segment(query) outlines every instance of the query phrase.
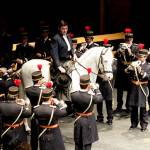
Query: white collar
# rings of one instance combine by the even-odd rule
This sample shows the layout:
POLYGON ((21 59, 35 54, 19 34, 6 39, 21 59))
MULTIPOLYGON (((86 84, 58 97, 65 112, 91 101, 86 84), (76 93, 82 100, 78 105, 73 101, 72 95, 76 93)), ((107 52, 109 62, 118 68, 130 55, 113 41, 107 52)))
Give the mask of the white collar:
POLYGON ((44 38, 44 43, 49 37, 48 36, 44 38))
POLYGON ((42 104, 49 105, 51 104, 48 102, 42 102, 42 104))
POLYGON ((93 43, 93 41, 92 41, 88 44, 86 45, 92 45, 93 43))
POLYGON ((88 90, 86 89, 81 89, 78 91, 84 92, 88 92, 88 90))

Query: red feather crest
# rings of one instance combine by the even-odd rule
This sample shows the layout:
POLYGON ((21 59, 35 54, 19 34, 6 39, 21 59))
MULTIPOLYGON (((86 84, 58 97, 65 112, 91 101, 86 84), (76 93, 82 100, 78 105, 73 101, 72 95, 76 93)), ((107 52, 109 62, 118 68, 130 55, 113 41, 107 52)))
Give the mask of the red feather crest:
POLYGON ((42 68, 42 64, 38 64, 37 66, 39 70, 40 72, 42 68))
POLYGON ((87 25, 86 24, 85 29, 86 31, 90 31, 91 30, 91 26, 87 25))
POLYGON ((108 39, 106 37, 103 42, 104 45, 108 44, 108 39))
POLYGON ((141 50, 142 49, 144 49, 144 45, 145 44, 142 43, 138 44, 138 48, 141 50))
POLYGON ((132 32, 131 28, 125 28, 125 33, 131 33, 132 32))
POLYGON ((53 84, 53 82, 51 81, 47 82, 46 83, 46 87, 48 88, 52 88, 53 84))
POLYGON ((14 83, 18 88, 21 83, 21 80, 20 79, 16 79, 15 78, 14 83))
POLYGON ((91 74, 92 70, 92 68, 88 67, 87 70, 88 74, 91 74))
POLYGON ((74 37, 74 34, 71 32, 67 34, 71 37, 69 38, 72 38, 74 37))

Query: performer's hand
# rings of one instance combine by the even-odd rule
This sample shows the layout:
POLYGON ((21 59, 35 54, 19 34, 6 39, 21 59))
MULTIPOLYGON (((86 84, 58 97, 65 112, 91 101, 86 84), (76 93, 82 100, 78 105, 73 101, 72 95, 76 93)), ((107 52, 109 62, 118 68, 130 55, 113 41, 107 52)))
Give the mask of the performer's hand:
POLYGON ((36 56, 40 58, 42 57, 42 54, 40 53, 36 53, 36 56))
POLYGON ((18 59, 17 57, 16 62, 19 64, 23 64, 23 60, 22 59, 18 59))
POLYGON ((131 55, 132 55, 131 49, 130 48, 126 49, 128 50, 128 54, 131 55))
POLYGON ((1 69, 0 67, 0 71, 3 75, 4 74, 7 72, 7 69, 2 67, 1 69))
POLYGON ((61 66, 58 67, 58 68, 61 73, 66 73, 66 70, 61 66))
POLYGON ((58 105, 59 104, 59 100, 55 98, 50 99, 52 100, 54 104, 58 105))

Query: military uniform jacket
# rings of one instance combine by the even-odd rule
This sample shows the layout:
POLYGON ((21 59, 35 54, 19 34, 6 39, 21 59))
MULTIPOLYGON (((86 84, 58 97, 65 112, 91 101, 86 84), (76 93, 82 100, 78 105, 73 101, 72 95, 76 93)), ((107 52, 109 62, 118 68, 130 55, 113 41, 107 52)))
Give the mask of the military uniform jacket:
POLYGON ((29 98, 31 103, 32 107, 37 105, 39 97, 41 90, 39 85, 36 85, 32 86, 28 88, 25 89, 27 97, 29 98))
POLYGON ((42 57, 46 57, 50 56, 51 46, 51 39, 48 37, 46 40, 42 39, 37 40, 37 42, 35 44, 35 53, 40 53, 44 56, 42 57))
MULTIPOLYGON (((82 117, 75 122, 74 129, 74 137, 75 143, 80 144, 82 143, 83 145, 90 144, 98 140, 98 134, 97 129, 96 122, 94 114, 93 115, 86 117, 82 117)), ((75 112, 83 113, 87 108, 89 104, 91 99, 91 95, 86 91, 79 91, 72 93, 71 97, 73 105, 74 105, 75 112)), ((92 112, 94 107, 94 104, 101 102, 102 102, 102 96, 99 90, 95 90, 96 95, 93 96, 92 104, 87 112, 92 112)))
MULTIPOLYGON (((129 106, 135 106, 146 107, 146 96, 144 95, 142 90, 139 85, 135 85, 135 84, 131 82, 131 88, 129 92, 130 93, 129 98, 129 106)), ((141 66, 141 67, 145 74, 144 77, 140 75, 137 76, 139 76, 139 80, 142 82, 150 80, 150 64, 146 62, 142 65, 141 66)), ((147 84, 142 84, 143 89, 147 95, 149 93, 148 86, 147 84)), ((134 72, 131 72, 129 75, 131 80, 137 80, 137 79, 134 72)))
MULTIPOLYGON (((58 107, 50 106, 50 105, 46 103, 43 103, 39 106, 34 108, 35 117, 38 121, 38 124, 41 125, 47 126, 50 119, 50 118, 52 111, 53 107, 54 109, 54 113, 53 118, 50 125, 53 125, 58 124, 58 120, 60 117, 64 117, 67 114, 66 109, 59 110, 59 108, 58 107)), ((55 150, 65 150, 64 144, 59 127, 51 129, 47 129, 45 133, 41 136, 40 141, 40 150, 48 150, 52 147, 55 150)), ((39 127, 40 134, 43 130, 43 128, 39 127)))
POLYGON ((127 49, 123 49, 123 51, 125 51, 124 55, 120 54, 120 52, 119 52, 122 48, 122 44, 120 44, 116 54, 115 55, 116 59, 117 57, 117 71, 116 78, 115 87, 118 88, 125 90, 129 90, 130 84, 129 78, 128 77, 124 70, 125 70, 125 69, 129 64, 131 62, 135 60, 136 48, 135 44, 132 44, 130 48, 132 53, 132 55, 129 55, 127 51, 127 49))
POLYGON ((24 60, 22 61, 26 61, 32 59, 34 51, 34 48, 28 44, 27 45, 19 44, 19 46, 18 44, 14 55, 14 59, 18 59, 17 58, 24 60))
MULTIPOLYGON (((1 126, 0 134, 2 134, 8 127, 5 126, 5 124, 9 124, 10 125, 15 121, 19 114, 22 106, 18 104, 14 101, 9 101, 10 100, 6 101, 1 101, 0 104, 0 113, 1 121, 0 128, 1 126)), ((24 126, 24 125, 19 126, 21 127, 11 128, 3 137, 3 143, 5 148, 8 147, 6 148, 12 149, 12 145, 19 144, 22 142, 26 142, 27 141, 27 137, 26 132, 24 126)), ((20 117, 16 123, 16 124, 22 122, 24 118, 27 118, 31 116, 31 110, 25 106, 23 106, 23 111, 20 117)))
POLYGON ((11 78, 10 79, 8 75, 4 75, 1 79, 0 77, 0 94, 6 94, 6 96, 8 92, 8 88, 13 85, 13 80, 11 78))
POLYGON ((83 54, 85 51, 89 49, 94 47, 98 47, 99 45, 99 44, 92 42, 89 44, 88 45, 85 41, 85 43, 82 43, 80 48, 79 48, 81 52, 82 50, 83 54))
POLYGON ((68 36, 67 37, 71 47, 70 51, 68 51, 68 47, 62 35, 58 34, 56 34, 53 38, 51 46, 52 46, 51 53, 53 59, 55 64, 57 67, 61 65, 60 63, 61 61, 65 61, 70 60, 70 56, 74 57, 73 56, 74 52, 73 51, 71 38, 68 36))

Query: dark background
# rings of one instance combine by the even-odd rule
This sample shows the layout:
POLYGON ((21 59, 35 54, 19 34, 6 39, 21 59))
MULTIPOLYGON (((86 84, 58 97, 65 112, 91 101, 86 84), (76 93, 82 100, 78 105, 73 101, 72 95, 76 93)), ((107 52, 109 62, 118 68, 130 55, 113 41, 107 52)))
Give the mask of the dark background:
POLYGON ((145 43, 147 47, 149 47, 150 39, 149 40, 150 27, 150 23, 148 23, 149 19, 149 0, 53 0, 45 1, 43 0, 38 2, 29 0, 31 1, 9 1, 1 2, 0 17, 0 25, 6 27, 8 32, 14 36, 18 34, 19 27, 25 26, 31 36, 32 41, 38 34, 41 19, 49 24, 50 28, 50 33, 52 37, 57 31, 57 24, 60 19, 64 19, 68 21, 70 31, 74 33, 75 37, 83 36, 84 30, 84 25, 90 25, 95 34, 95 35, 119 32, 123 31, 125 27, 130 27, 133 31, 135 36, 134 37, 136 43, 140 42, 145 43))

